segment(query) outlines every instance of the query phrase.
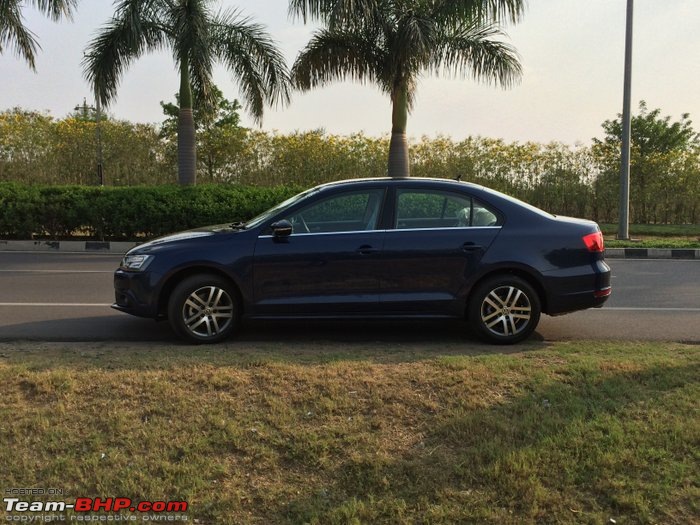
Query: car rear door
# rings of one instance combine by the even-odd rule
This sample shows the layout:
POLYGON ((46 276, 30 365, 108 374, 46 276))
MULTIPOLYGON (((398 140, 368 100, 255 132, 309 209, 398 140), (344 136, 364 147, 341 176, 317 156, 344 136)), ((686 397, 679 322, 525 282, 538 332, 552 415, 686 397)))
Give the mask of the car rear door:
POLYGON ((291 211, 289 215, 276 218, 289 220, 293 225, 293 232, 289 237, 277 238, 267 231, 258 238, 254 256, 254 316, 327 316, 368 313, 376 313, 378 309, 382 250, 385 233, 377 228, 387 188, 374 186, 368 189, 339 192, 329 196, 316 197, 314 202, 291 211))
POLYGON ((385 314, 411 315, 459 316, 463 314, 467 281, 477 270, 483 256, 500 231, 503 220, 499 213, 468 195, 457 191, 428 189, 415 187, 397 187, 393 200, 394 211, 392 228, 388 229, 384 243, 383 258, 385 270, 382 275, 380 302, 381 311, 385 314))

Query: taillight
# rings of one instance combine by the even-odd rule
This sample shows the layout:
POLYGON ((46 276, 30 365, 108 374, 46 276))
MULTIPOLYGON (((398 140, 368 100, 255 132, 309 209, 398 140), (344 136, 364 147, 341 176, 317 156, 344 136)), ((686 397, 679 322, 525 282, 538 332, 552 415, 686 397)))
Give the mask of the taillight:
POLYGON ((589 252, 596 253, 603 252, 605 248, 604 247, 604 239, 601 231, 589 234, 583 237, 583 240, 589 252))

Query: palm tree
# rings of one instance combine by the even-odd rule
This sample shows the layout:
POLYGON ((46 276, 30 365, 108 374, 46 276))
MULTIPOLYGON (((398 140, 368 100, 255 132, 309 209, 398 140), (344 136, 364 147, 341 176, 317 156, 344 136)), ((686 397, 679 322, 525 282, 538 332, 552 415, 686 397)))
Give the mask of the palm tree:
POLYGON ((27 61, 31 69, 36 71, 35 54, 40 47, 33 33, 23 25, 22 7, 26 4, 31 5, 53 20, 58 21, 64 18, 71 19, 78 0, 0 0, 0 55, 9 46, 14 47, 15 54, 27 61))
POLYGON ((504 35, 499 24, 504 20, 518 21, 524 11, 524 0, 290 0, 290 13, 306 20, 313 19, 325 23, 325 28, 316 31, 307 45, 300 53, 292 69, 292 78, 297 89, 306 90, 334 81, 349 78, 363 83, 370 82, 378 84, 381 90, 390 96, 392 107, 392 132, 389 155, 388 172, 390 176, 405 177, 410 175, 406 128, 408 115, 414 104, 418 78, 425 72, 439 73, 449 71, 507 87, 519 80, 522 72, 517 54, 512 46, 499 40, 504 35))
POLYGON ((211 8, 212 0, 119 0, 113 17, 91 42, 84 63, 85 74, 102 103, 109 104, 115 97, 121 77, 131 62, 148 52, 169 49, 180 72, 178 140, 178 179, 181 184, 196 184, 196 154, 193 103, 202 104, 210 103, 214 92, 212 70, 214 63, 219 62, 226 66, 240 85, 244 103, 257 122, 261 121, 265 103, 289 102, 289 75, 283 57, 270 36, 261 25, 241 16, 237 10, 213 12, 211 8))

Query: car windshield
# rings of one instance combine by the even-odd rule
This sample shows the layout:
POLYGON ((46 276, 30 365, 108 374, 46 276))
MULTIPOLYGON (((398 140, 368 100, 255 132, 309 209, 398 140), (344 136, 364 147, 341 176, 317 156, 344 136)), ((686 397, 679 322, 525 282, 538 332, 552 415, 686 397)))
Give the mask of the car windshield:
POLYGON ((271 208, 244 224, 246 229, 257 227, 271 217, 281 212, 307 197, 321 190, 318 188, 312 188, 294 196, 271 208))

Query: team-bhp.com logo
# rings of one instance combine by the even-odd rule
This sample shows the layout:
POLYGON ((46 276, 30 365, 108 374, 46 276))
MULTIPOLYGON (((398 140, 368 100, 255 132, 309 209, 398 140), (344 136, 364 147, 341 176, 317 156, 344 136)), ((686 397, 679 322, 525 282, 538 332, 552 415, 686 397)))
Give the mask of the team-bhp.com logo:
MULTIPOLYGON (((14 514, 14 516, 7 515, 7 521, 47 521, 46 519, 32 520, 22 519, 24 513, 64 513, 71 510, 75 514, 70 516, 70 521, 105 521, 103 516, 88 516, 87 513, 109 513, 120 514, 126 512, 145 514, 139 519, 135 515, 124 516, 119 520, 113 518, 117 517, 112 515, 110 521, 159 521, 159 517, 169 513, 168 521, 187 521, 187 515, 172 516, 173 513, 186 513, 188 509, 188 503, 184 501, 140 501, 136 502, 129 498, 120 497, 114 498, 77 498, 73 504, 65 501, 28 501, 15 497, 4 497, 5 512, 14 514)), ((48 521, 66 521, 66 516, 56 514, 48 521)))

